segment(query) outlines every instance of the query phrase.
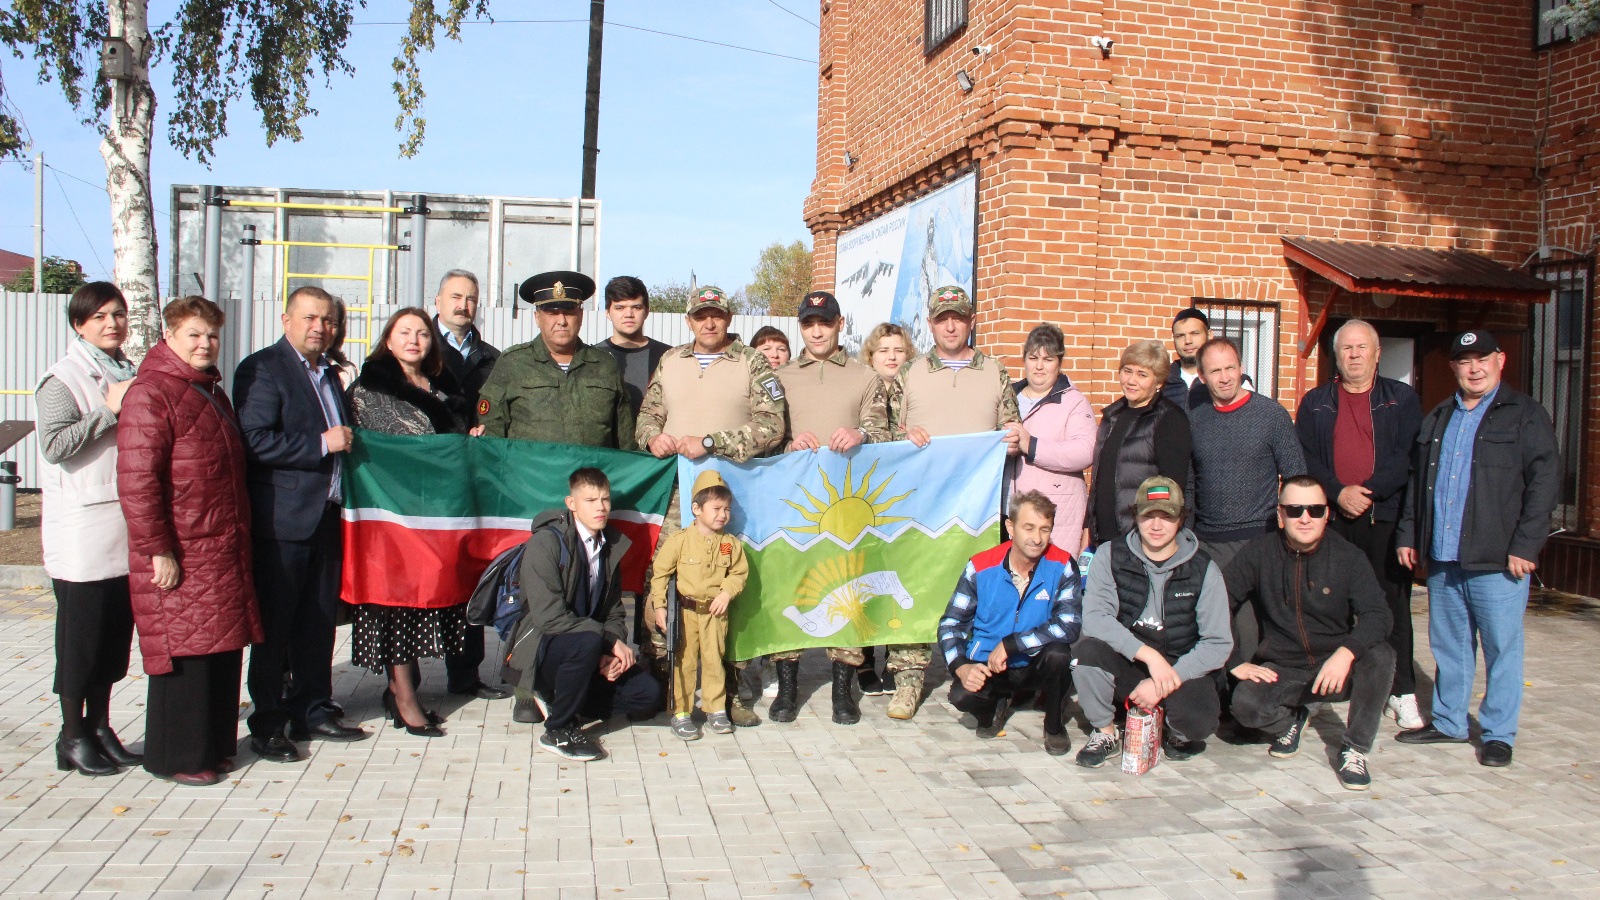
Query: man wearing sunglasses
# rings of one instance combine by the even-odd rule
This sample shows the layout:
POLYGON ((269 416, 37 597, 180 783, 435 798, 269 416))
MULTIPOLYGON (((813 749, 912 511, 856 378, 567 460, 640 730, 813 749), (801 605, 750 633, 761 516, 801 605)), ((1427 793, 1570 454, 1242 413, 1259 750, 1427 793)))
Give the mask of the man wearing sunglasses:
POLYGON ((1387 640, 1393 624, 1388 604, 1363 551, 1328 528, 1330 500, 1317 479, 1303 474, 1286 480, 1279 494, 1278 521, 1282 534, 1266 534, 1251 541, 1223 570, 1232 603, 1253 603, 1263 636, 1258 647, 1237 646, 1232 674, 1239 680, 1230 705, 1238 723, 1275 736, 1268 754, 1279 759, 1296 755, 1314 703, 1350 701, 1348 724, 1338 756, 1338 777, 1345 789, 1364 790, 1370 786, 1366 755, 1371 751, 1392 682, 1395 655, 1387 640))
POLYGON ((1477 646, 1482 645, 1486 671, 1485 693, 1478 710, 1483 742, 1478 758, 1481 765, 1499 767, 1511 764, 1522 698, 1524 641, 1523 618, 1529 593, 1529 580, 1550 531, 1551 515, 1562 491, 1563 463, 1550 417, 1539 401, 1500 382, 1506 359, 1490 332, 1469 330, 1453 341, 1451 365, 1459 383, 1457 393, 1434 408, 1422 423, 1410 487, 1397 531, 1398 560, 1411 568, 1427 553, 1431 648, 1436 664, 1432 723, 1397 736, 1404 743, 1466 743, 1477 646))

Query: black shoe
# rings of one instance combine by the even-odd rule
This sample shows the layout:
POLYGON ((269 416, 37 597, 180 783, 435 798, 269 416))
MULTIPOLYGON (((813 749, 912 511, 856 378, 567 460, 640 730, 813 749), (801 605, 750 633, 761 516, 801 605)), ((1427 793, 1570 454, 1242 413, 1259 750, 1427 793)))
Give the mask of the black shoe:
POLYGON ((772 721, 785 723, 795 721, 798 711, 797 694, 798 686, 799 660, 780 660, 775 662, 778 684, 777 695, 769 708, 769 717, 772 721))
POLYGON ((1339 766, 1337 772, 1341 785, 1349 790, 1364 791, 1370 787, 1371 779, 1365 754, 1345 744, 1339 752, 1339 766))
POLYGON ((976 736, 983 740, 991 740, 997 738, 1003 729, 1009 708, 1009 697, 1002 696, 997 702, 991 718, 987 724, 979 718, 976 729, 976 736))
POLYGON ((1206 748, 1206 742, 1198 740, 1180 740, 1169 734, 1164 737, 1163 744, 1163 753, 1166 759, 1172 761, 1185 761, 1204 752, 1206 748))
POLYGON ((525 724, 538 724, 545 720, 544 713, 533 697, 519 698, 514 703, 512 714, 512 718, 514 722, 525 724))
POLYGON ((886 693, 883 680, 873 666, 864 664, 858 668, 858 683, 863 694, 871 696, 881 695, 886 693))
POLYGON ((585 733, 575 728, 566 728, 555 730, 547 730, 540 740, 541 747, 550 752, 567 759, 585 762, 597 761, 606 758, 606 752, 585 733))
POLYGON ((1097 768, 1105 764, 1112 756, 1121 754, 1122 748, 1120 735, 1108 734, 1097 729, 1092 731, 1086 744, 1077 754, 1076 761, 1080 767, 1097 768))
POLYGON ((1396 736, 1396 740, 1402 743, 1413 744, 1462 743, 1467 743, 1468 739, 1464 737, 1458 738, 1442 733, 1431 723, 1423 727, 1399 732, 1396 736))
POLYGON ((1301 740, 1310 716, 1309 708, 1301 707, 1297 710, 1294 722, 1287 731, 1275 738, 1269 748, 1269 755, 1276 758, 1290 758, 1298 753, 1301 740))
POLYGON ((1071 750, 1071 743, 1069 735, 1064 731, 1058 734, 1046 734, 1044 739, 1045 749, 1048 755, 1055 756, 1063 756, 1071 750))
POLYGON ((1513 757, 1513 748, 1505 742, 1496 740, 1489 740, 1484 743, 1478 755, 1480 764, 1489 767, 1505 767, 1511 764, 1513 757))
POLYGON ((479 681, 460 689, 450 688, 449 693, 462 696, 469 696, 485 700, 501 700, 512 696, 512 692, 506 689, 489 685, 479 681))
POLYGON ((861 716, 859 706, 854 696, 856 667, 840 661, 833 661, 832 666, 832 720, 835 724, 850 725, 858 723, 861 716))
POLYGON ((386 692, 385 699, 385 707, 394 729, 404 729, 409 735, 433 738, 445 736, 445 732, 437 726, 445 721, 430 710, 423 710, 425 724, 419 726, 411 725, 399 711, 397 702, 393 695, 386 692))
POLYGON ((89 738, 67 738, 63 737, 58 739, 56 747, 57 768, 61 771, 75 770, 86 776, 104 776, 118 774, 117 766, 105 756, 93 740, 89 738))
POLYGON ((339 742, 352 742, 368 739, 372 734, 360 728, 345 725, 336 718, 330 718, 314 725, 309 725, 291 722, 288 728, 288 738, 296 743, 317 740, 339 742))
POLYGON ((104 757, 119 767, 130 767, 142 764, 144 758, 142 754, 134 753, 126 749, 109 725, 103 723, 94 730, 92 739, 104 757))
POLYGON ((262 760, 271 762, 282 763, 298 762, 302 759, 295 745, 284 735, 280 733, 263 738, 259 735, 252 735, 250 740, 252 748, 262 760))
MULTIPOLYGON (((383 707, 387 716, 391 719, 399 718, 397 701, 392 691, 386 688, 382 695, 383 707)), ((422 709, 429 725, 442 725, 447 720, 434 710, 422 709)))

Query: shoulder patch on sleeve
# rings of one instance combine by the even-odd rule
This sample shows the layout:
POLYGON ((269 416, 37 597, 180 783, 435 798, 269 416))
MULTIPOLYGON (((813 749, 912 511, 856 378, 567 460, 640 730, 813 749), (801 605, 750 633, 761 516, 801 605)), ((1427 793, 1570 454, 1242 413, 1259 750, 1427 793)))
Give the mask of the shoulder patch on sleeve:
POLYGON ((774 400, 782 400, 785 396, 780 379, 774 374, 769 372, 759 377, 756 383, 774 400))
POLYGON ((487 398, 481 398, 477 406, 477 414, 481 416, 489 413, 491 405, 490 402, 487 398))

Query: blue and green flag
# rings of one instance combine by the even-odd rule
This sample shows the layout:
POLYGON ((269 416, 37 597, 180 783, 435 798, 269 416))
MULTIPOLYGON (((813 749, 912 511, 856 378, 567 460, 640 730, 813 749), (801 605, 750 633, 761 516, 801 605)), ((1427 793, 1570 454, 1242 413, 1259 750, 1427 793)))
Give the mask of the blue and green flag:
POLYGON ((844 454, 801 451, 739 464, 712 457, 693 462, 679 458, 680 503, 685 527, 692 521, 690 489, 701 470, 716 469, 727 482, 735 499, 728 530, 743 542, 753 571, 746 589, 730 607, 729 658, 744 659, 795 648, 930 643, 964 565, 972 555, 999 543, 1000 493, 1006 453, 1001 432, 935 438, 923 449, 906 441, 862 446, 844 454))

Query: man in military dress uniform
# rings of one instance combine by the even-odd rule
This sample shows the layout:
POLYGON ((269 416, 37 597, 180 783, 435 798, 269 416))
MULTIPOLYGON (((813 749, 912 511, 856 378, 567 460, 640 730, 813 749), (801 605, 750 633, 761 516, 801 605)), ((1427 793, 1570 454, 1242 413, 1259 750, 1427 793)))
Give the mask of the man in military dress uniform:
POLYGON ((634 450, 635 420, 624 381, 611 355, 578 339, 583 316, 581 304, 595 292, 594 280, 578 272, 560 271, 539 274, 520 284, 518 297, 534 305, 539 334, 535 339, 504 351, 480 393, 476 410, 479 422, 487 436, 634 450))
MULTIPOLYGON (((628 450, 635 450, 633 413, 624 381, 611 355, 584 343, 578 337, 582 319, 582 303, 595 293, 594 280, 578 272, 556 271, 537 275, 520 284, 518 297, 534 305, 539 334, 534 340, 504 350, 480 392, 475 412, 487 436, 628 450)), ((534 724, 544 718, 530 693, 518 687, 512 720, 534 724)))
MULTIPOLYGON (((844 319, 837 299, 827 291, 815 291, 802 298, 797 315, 804 348, 801 354, 777 370, 788 403, 789 425, 786 452, 812 452, 825 448, 842 453, 862 444, 891 440, 888 416, 888 392, 882 377, 840 348, 839 339, 844 319)), ((826 652, 832 663, 832 720, 838 724, 856 724, 861 715, 854 694, 856 672, 864 660, 861 647, 831 648, 826 652)), ((768 712, 775 722, 793 722, 797 715, 798 672, 802 650, 771 654, 778 675, 778 693, 768 712)))
MULTIPOLYGON (((969 346, 975 308, 964 289, 946 285, 929 298, 928 323, 936 344, 926 356, 907 363, 896 376, 900 391, 892 413, 896 439, 908 439, 921 448, 934 437, 1007 429, 1010 454, 1017 454, 1021 416, 1006 368, 1000 361, 969 346)), ((886 666, 896 686, 887 714, 893 718, 912 719, 922 697, 925 669, 931 659, 929 645, 891 645, 886 666)))
MULTIPOLYGON (((662 358, 644 396, 635 433, 638 445, 662 459, 678 454, 694 460, 713 454, 739 463, 778 450, 783 441, 787 408, 782 384, 762 354, 728 336, 732 305, 723 291, 713 286, 700 289, 689 301, 686 319, 694 337, 691 342, 672 349, 662 358)), ((736 699, 735 666, 729 665, 729 715, 736 726, 749 727, 761 723, 754 711, 736 699)), ((658 676, 666 655, 665 638, 652 629, 650 647, 641 642, 641 652, 655 657, 658 676)), ((680 529, 678 493, 675 489, 662 528, 661 539, 680 529)))

